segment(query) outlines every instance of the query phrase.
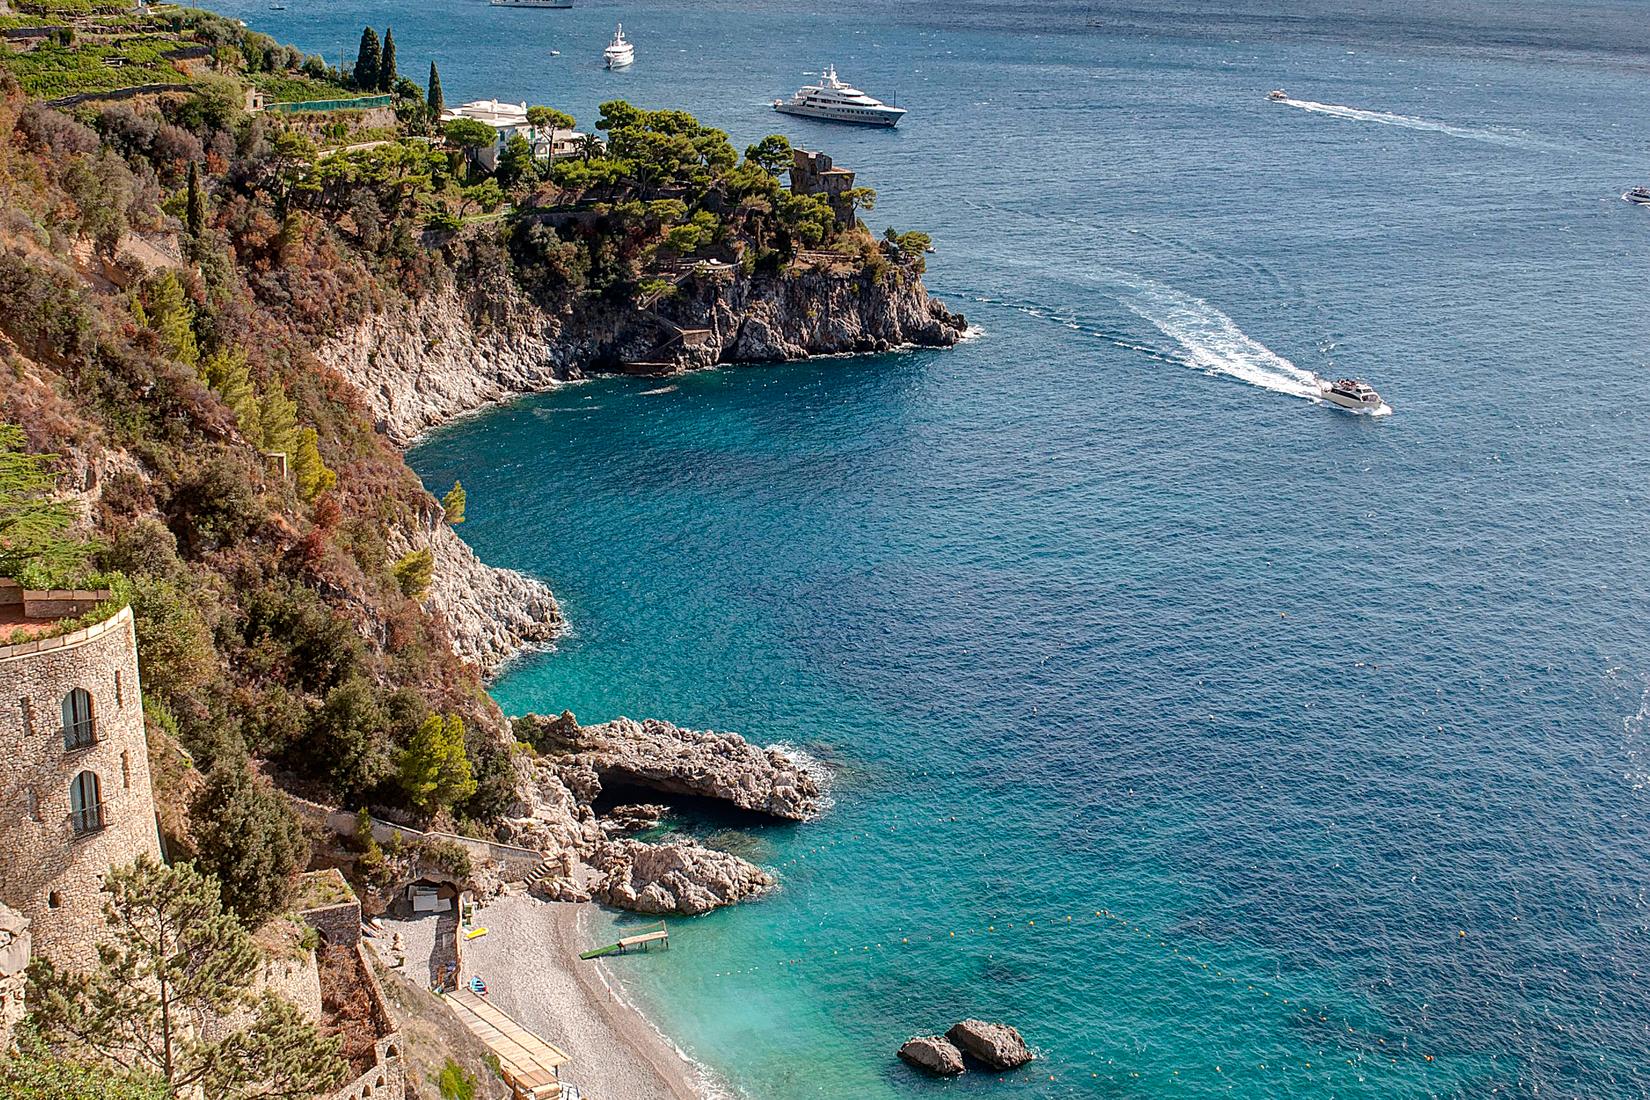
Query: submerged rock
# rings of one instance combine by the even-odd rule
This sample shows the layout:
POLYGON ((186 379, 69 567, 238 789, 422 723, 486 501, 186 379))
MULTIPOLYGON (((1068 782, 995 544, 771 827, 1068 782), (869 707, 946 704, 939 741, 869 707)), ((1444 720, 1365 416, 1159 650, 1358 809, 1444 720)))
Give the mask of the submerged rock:
POLYGON ((700 914, 762 893, 773 887, 777 881, 771 874, 737 856, 685 842, 651 845, 627 839, 606 844, 595 863, 606 874, 590 893, 595 899, 620 908, 648 914, 700 914))
POLYGON ((725 801, 738 808, 787 820, 808 820, 819 813, 821 793, 817 780, 796 759, 778 750, 752 745, 737 734, 687 730, 654 718, 639 722, 622 717, 609 722, 568 731, 563 724, 554 728, 570 755, 565 763, 588 765, 605 785, 635 786, 662 793, 701 797, 725 801))
POLYGON ((898 1057, 913 1066, 930 1073, 942 1076, 951 1076, 963 1073, 965 1068, 961 1053, 953 1043, 943 1036, 913 1037, 898 1049, 898 1057))
POLYGON ((1031 1061, 1033 1056, 1019 1032, 1011 1026, 974 1019, 968 1019, 958 1023, 948 1030, 945 1037, 958 1048, 993 1069, 1002 1070, 1017 1068, 1031 1061))

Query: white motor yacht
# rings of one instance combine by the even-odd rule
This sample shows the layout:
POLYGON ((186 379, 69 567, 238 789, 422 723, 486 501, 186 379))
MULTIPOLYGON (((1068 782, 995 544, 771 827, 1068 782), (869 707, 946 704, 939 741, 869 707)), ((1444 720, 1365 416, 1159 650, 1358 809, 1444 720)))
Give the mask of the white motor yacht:
POLYGON ((1282 89, 1275 89, 1267 93, 1267 99, 1270 101, 1284 101, 1288 99, 1287 93, 1282 89))
POLYGON ((1319 389, 1324 400, 1339 407, 1355 410, 1376 411, 1383 407, 1384 402, 1378 393, 1364 381, 1344 378, 1335 381, 1319 380, 1319 389))
POLYGON ((619 23, 613 38, 604 51, 604 66, 609 69, 625 68, 634 62, 634 46, 625 36, 622 23, 619 23))
POLYGON ((1650 186, 1635 186, 1622 194, 1622 200, 1632 204, 1650 206, 1650 186))
POLYGON ((906 113, 906 109, 887 104, 839 80, 834 66, 826 66, 820 84, 801 87, 790 99, 774 100, 773 107, 776 111, 803 117, 883 127, 894 127, 906 113))

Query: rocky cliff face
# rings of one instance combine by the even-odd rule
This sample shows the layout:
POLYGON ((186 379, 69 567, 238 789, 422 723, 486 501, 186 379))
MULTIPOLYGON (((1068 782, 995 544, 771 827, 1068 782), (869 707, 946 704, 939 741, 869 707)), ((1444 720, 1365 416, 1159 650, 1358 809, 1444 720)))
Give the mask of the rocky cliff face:
POLYGON ((449 625, 456 655, 476 665, 485 677, 494 675, 506 661, 526 647, 548 644, 565 631, 566 625, 550 589, 538 580, 513 570, 487 565, 443 522, 429 532, 429 545, 435 561, 432 582, 425 600, 426 608, 441 615, 449 625))
POLYGON ((679 836, 650 844, 617 835, 641 824, 656 823, 663 807, 618 806, 607 818, 598 817, 595 806, 605 782, 717 800, 739 808, 787 820, 804 820, 819 811, 820 792, 816 781, 797 760, 777 750, 757 748, 735 734, 684 730, 664 721, 622 719, 583 728, 566 712, 556 719, 529 715, 516 720, 516 732, 546 754, 520 765, 524 802, 504 825, 510 841, 544 851, 547 861, 532 884, 535 890, 555 900, 596 900, 646 913, 699 913, 766 892, 778 883, 772 874, 732 853, 707 848, 679 836))
POLYGON ((541 307, 507 277, 463 289, 450 284, 416 301, 403 301, 365 319, 320 349, 320 357, 356 387, 389 437, 405 445, 432 427, 511 397, 546 390, 563 381, 605 371, 664 373, 723 364, 795 359, 815 355, 881 351, 903 346, 948 346, 960 340, 966 321, 929 297, 918 275, 906 268, 891 266, 880 281, 862 271, 825 265, 780 275, 748 277, 728 269, 691 275, 649 310, 595 303, 553 313, 541 307))

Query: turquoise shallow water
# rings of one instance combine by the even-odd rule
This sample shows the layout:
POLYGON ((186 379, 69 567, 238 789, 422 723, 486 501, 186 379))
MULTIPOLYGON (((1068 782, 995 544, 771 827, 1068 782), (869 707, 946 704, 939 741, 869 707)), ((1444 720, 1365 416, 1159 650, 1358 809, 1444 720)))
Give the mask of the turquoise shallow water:
POLYGON ((836 807, 815 825, 728 831, 726 821, 686 823, 781 871, 772 899, 679 925, 671 953, 622 962, 627 981, 671 1033, 748 1096, 1307 1097, 1650 1096, 1646 874, 1647 500, 1650 219, 1615 196, 1650 172, 1650 24, 1643 3, 1215 6, 852 0, 824 15, 801 3, 591 3, 561 14, 398 2, 220 6, 312 49, 352 52, 362 19, 391 23, 409 71, 437 52, 450 100, 482 95, 555 102, 587 120, 609 95, 694 109, 745 143, 775 128, 832 150, 882 194, 870 221, 936 233, 929 283, 985 329, 959 349, 574 387, 454 425, 413 455, 428 484, 469 488, 467 536, 487 559, 545 576, 563 599, 575 632, 557 652, 519 663, 496 687, 506 708, 659 716, 804 748, 832 767, 836 807), (918 1081, 891 1057, 900 1040, 970 1013, 1016 1021, 1044 1058, 1009 1080, 918 1081), (825 60, 913 112, 893 134, 777 122, 763 106, 825 60), (1344 416, 1300 399, 1301 370, 1368 376, 1396 410, 1384 419, 1344 416), (595 57, 617 17, 638 41, 636 70, 605 75, 595 57))

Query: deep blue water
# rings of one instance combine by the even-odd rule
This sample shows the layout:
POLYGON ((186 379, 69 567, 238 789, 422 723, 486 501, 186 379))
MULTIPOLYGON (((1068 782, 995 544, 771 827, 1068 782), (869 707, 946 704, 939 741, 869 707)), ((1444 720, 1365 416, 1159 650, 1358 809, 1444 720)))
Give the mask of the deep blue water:
POLYGON ((695 375, 580 385, 460 423, 416 451, 415 466, 438 492, 461 476, 470 494, 465 535, 485 557, 547 578, 576 629, 559 651, 518 664, 495 689, 506 709, 661 716, 805 748, 834 768, 836 808, 820 823, 723 838, 784 875, 773 899, 679 925, 676 951, 622 964, 637 993, 692 1052, 753 1098, 928 1095, 1349 1097, 1650 1096, 1648 730, 1650 214, 1616 197, 1650 174, 1650 7, 1637 3, 1267 5, 851 0, 833 6, 658 0, 557 12, 495 11, 476 1, 291 3, 217 5, 304 47, 352 57, 361 22, 393 23, 403 67, 420 76, 434 52, 451 102, 480 95, 551 102, 589 121, 602 98, 692 109, 746 143, 773 129, 833 152, 882 195, 870 222, 934 232, 929 284, 985 330, 959 349, 695 375), (975 1074, 948 1085, 918 1080, 891 1058, 899 1041, 970 1013, 1016 1021, 1044 1058, 1006 1084, 975 1074), (778 119, 762 105, 826 62, 912 112, 891 134, 778 119), (1354 418, 1300 399, 1302 372, 1357 373, 1380 388, 1394 415, 1354 418), (638 43, 633 72, 602 73, 598 52, 619 17, 638 43))

